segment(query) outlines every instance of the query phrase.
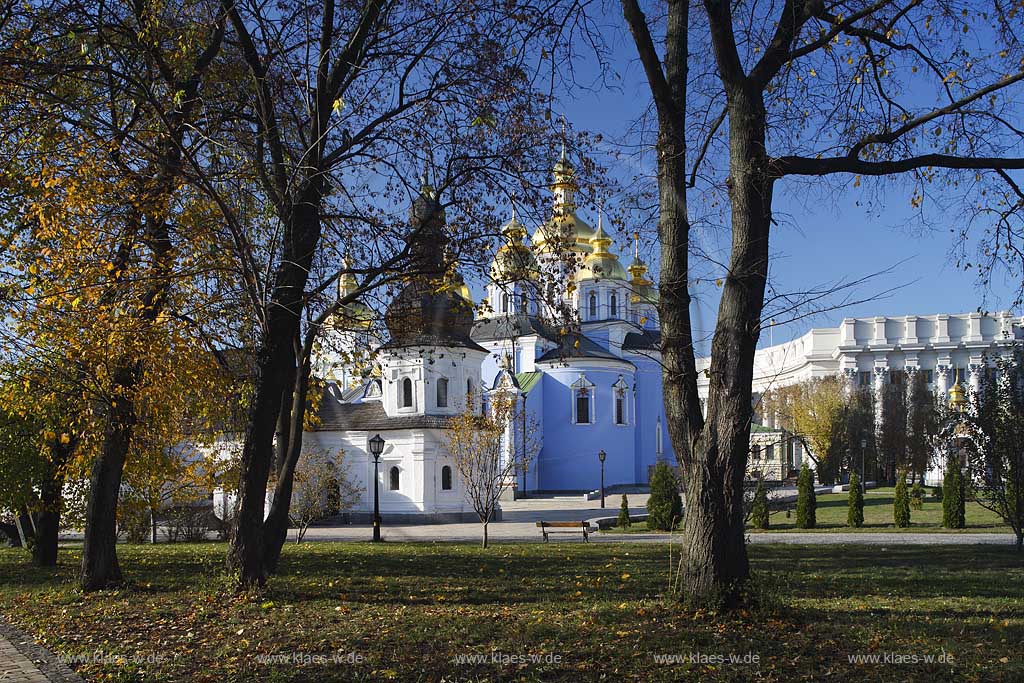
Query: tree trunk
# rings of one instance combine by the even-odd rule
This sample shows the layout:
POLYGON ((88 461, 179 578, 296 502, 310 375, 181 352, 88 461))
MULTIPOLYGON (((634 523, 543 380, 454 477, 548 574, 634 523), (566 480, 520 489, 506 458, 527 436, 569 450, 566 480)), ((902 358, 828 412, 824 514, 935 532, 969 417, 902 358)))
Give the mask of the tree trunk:
POLYGON ((52 567, 57 565, 59 531, 63 500, 64 469, 78 441, 70 439, 68 443, 53 443, 50 447, 50 461, 48 465, 46 479, 40 486, 40 496, 41 510, 38 514, 35 535, 35 543, 33 547, 33 562, 38 566, 52 567))
POLYGON ((274 434, 282 408, 281 397, 290 385, 288 381, 294 361, 294 340, 299 333, 304 291, 313 254, 320 236, 321 181, 313 184, 291 205, 292 212, 287 221, 284 238, 285 248, 275 274, 272 299, 267 308, 267 324, 257 361, 257 377, 242 449, 237 524, 228 558, 229 568, 237 573, 240 588, 260 586, 266 583, 264 556, 266 542, 264 521, 268 478, 274 458, 274 434))
POLYGON ((296 376, 294 345, 292 349, 291 360, 284 368, 284 379, 285 387, 282 393, 279 413, 275 433, 275 454, 274 471, 279 477, 284 467, 290 446, 293 402, 295 390, 296 376))
MULTIPOLYGON (((129 398, 121 398, 110 406, 102 448, 93 465, 90 481, 90 491, 86 512, 86 525, 82 559, 81 587, 87 592, 105 589, 122 584, 123 580, 116 553, 117 529, 117 506, 125 461, 132 436, 135 417, 134 406, 129 398)), ((134 386, 132 371, 122 368, 118 372, 117 385, 123 387, 134 386)))
POLYGON ((41 567, 55 567, 57 563, 61 509, 63 500, 63 478, 58 469, 51 464, 51 476, 40 486, 40 500, 42 507, 37 519, 37 529, 32 554, 34 564, 41 567))
POLYGON ((484 521, 482 525, 482 548, 488 548, 489 539, 488 534, 488 522, 484 521))
POLYGON ((682 530, 688 552, 683 561, 682 584, 688 598, 700 602, 720 599, 727 605, 736 604, 750 572, 744 537, 743 486, 749 450, 754 353, 759 335, 768 263, 768 248, 773 182, 769 175, 765 143, 765 110, 760 92, 747 83, 727 90, 730 136, 730 172, 729 187, 732 211, 732 249, 712 345, 706 423, 692 458, 684 464, 683 473, 688 499, 682 530))
POLYGON ((287 540, 290 506, 293 493, 294 477, 301 453, 303 438, 303 428, 311 369, 311 358, 309 352, 303 352, 302 357, 302 366, 292 373, 295 380, 292 392, 284 392, 292 399, 289 406, 282 405, 281 412, 289 414, 287 437, 288 448, 284 460, 280 463, 274 496, 270 512, 265 522, 265 536, 264 563, 266 572, 271 574, 276 572, 281 552, 287 540))
POLYGON ((19 538, 20 547, 27 547, 29 541, 29 537, 25 530, 24 520, 26 515, 19 511, 14 517, 14 522, 19 538))

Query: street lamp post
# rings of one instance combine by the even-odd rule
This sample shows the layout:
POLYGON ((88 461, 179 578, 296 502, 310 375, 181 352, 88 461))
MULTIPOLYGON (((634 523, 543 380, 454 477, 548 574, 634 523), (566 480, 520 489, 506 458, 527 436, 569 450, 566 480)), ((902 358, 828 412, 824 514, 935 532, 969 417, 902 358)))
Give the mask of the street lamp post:
POLYGON ((867 443, 867 439, 862 438, 860 442, 861 450, 861 472, 860 485, 862 494, 866 494, 865 467, 865 455, 867 443))
POLYGON ((379 459, 385 444, 385 440, 377 433, 369 442, 370 452, 374 460, 374 495, 373 530, 373 535, 372 542, 381 542, 381 520, 379 508, 379 480, 378 471, 379 459))
POLYGON ((605 497, 604 474, 604 465, 606 457, 606 453, 603 449, 598 452, 598 458, 600 462, 601 468, 601 503, 600 507, 605 509, 605 497))

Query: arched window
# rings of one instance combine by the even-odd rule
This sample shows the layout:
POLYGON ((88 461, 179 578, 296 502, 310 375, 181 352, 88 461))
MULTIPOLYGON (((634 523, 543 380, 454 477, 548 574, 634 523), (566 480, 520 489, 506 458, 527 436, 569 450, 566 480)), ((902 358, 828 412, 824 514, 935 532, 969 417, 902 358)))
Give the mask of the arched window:
POLYGON ((444 378, 438 378, 436 386, 436 401, 437 407, 442 408, 448 407, 448 379, 444 378))
POLYGON ((450 466, 446 465, 442 467, 441 474, 441 486, 442 490, 452 490, 452 471, 450 466))
POLYGON ((466 383, 466 387, 467 405, 471 405, 473 401, 474 391, 472 378, 467 378, 466 383))
POLYGON ((586 388, 579 388, 576 393, 576 424, 588 424, 591 422, 590 415, 590 391, 586 388))
POLYGON ((629 422, 627 413, 628 409, 627 397, 628 385, 620 374, 616 382, 612 385, 613 399, 614 423, 617 425, 625 425, 629 422))
POLYGON ((609 317, 614 318, 618 316, 617 294, 613 292, 610 296, 610 312, 609 317))
POLYGON ((510 313, 510 298, 508 293, 502 293, 502 308, 500 312, 506 313, 510 313))
POLYGON ((589 318, 593 320, 598 318, 598 304, 597 297, 595 293, 591 293, 589 296, 589 318))
POLYGON ((411 378, 404 378, 402 381, 402 386, 401 407, 413 407, 413 384, 411 378))
POLYGON ((400 490, 400 472, 398 466, 394 466, 390 468, 389 475, 389 490, 395 491, 400 490))
POLYGON ((528 298, 526 293, 521 293, 519 296, 519 307, 516 313, 523 314, 527 314, 528 310, 528 298))

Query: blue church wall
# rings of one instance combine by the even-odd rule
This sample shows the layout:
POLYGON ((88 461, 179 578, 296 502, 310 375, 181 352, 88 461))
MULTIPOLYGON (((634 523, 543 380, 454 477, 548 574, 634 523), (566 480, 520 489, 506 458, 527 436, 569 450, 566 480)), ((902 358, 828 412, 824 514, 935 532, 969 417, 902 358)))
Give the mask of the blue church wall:
MULTIPOLYGON (((492 352, 487 355, 484 360, 481 367, 481 380, 487 389, 491 388, 500 368, 499 362, 500 360, 500 354, 496 352, 492 352)), ((487 349, 491 349, 491 345, 487 345, 487 349)))
POLYGON ((543 446, 546 439, 546 431, 542 420, 544 406, 543 383, 540 382, 527 393, 526 402, 527 420, 535 420, 534 428, 539 430, 540 434, 535 434, 533 438, 541 441, 542 450, 535 455, 534 459, 529 465, 525 475, 520 474, 520 489, 529 492, 541 489, 541 482, 539 474, 540 462, 543 452, 543 446))
MULTIPOLYGON (((614 424, 614 385, 621 376, 631 388, 634 382, 633 369, 626 365, 604 361, 600 364, 556 365, 544 367, 543 386, 543 447, 537 462, 540 490, 594 490, 600 486, 600 465, 597 454, 601 450, 606 451, 605 486, 636 483, 635 433, 633 407, 629 406, 627 425, 614 424), (589 424, 576 424, 573 420, 574 395, 571 385, 579 379, 581 373, 593 384, 594 420, 589 424)), ((632 402, 632 391, 627 393, 627 401, 632 402)))
POLYGON ((640 356, 629 359, 637 366, 637 384, 636 405, 637 427, 635 435, 636 450, 637 454, 635 474, 637 483, 647 483, 649 470, 657 461, 657 433, 660 416, 662 458, 671 464, 675 464, 675 455, 668 435, 662 396, 662 375, 660 363, 650 358, 640 356))

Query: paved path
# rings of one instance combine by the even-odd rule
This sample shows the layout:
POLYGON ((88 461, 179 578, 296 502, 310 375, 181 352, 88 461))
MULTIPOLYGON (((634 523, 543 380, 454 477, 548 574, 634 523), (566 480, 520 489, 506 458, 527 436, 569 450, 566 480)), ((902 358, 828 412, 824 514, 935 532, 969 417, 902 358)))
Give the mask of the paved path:
MULTIPOLYGON (((553 521, 580 521, 617 515, 619 495, 608 496, 606 509, 602 510, 599 501, 584 501, 582 495, 535 498, 503 503, 503 521, 489 524, 489 539, 498 542, 543 542, 535 523, 540 520, 553 521)), ((802 544, 878 544, 882 545, 991 544, 1013 544, 1015 540, 1012 534, 971 533, 801 532, 750 533, 751 543, 802 544)), ((475 523, 406 525, 389 526, 384 515, 382 535, 385 540, 408 542, 475 542, 481 539, 481 526, 475 523)), ((346 525, 330 527, 312 527, 305 538, 311 541, 351 541, 368 540, 373 532, 369 525, 346 525)), ((615 542, 664 543, 673 538, 667 534, 634 534, 598 533, 590 536, 593 542, 615 542)), ((647 494, 629 494, 631 515, 646 514, 647 494)), ((569 540, 569 536, 556 537, 569 540)))
POLYGON ((52 653, 39 645, 25 633, 0 619, 0 683, 82 683, 82 679, 52 653))

